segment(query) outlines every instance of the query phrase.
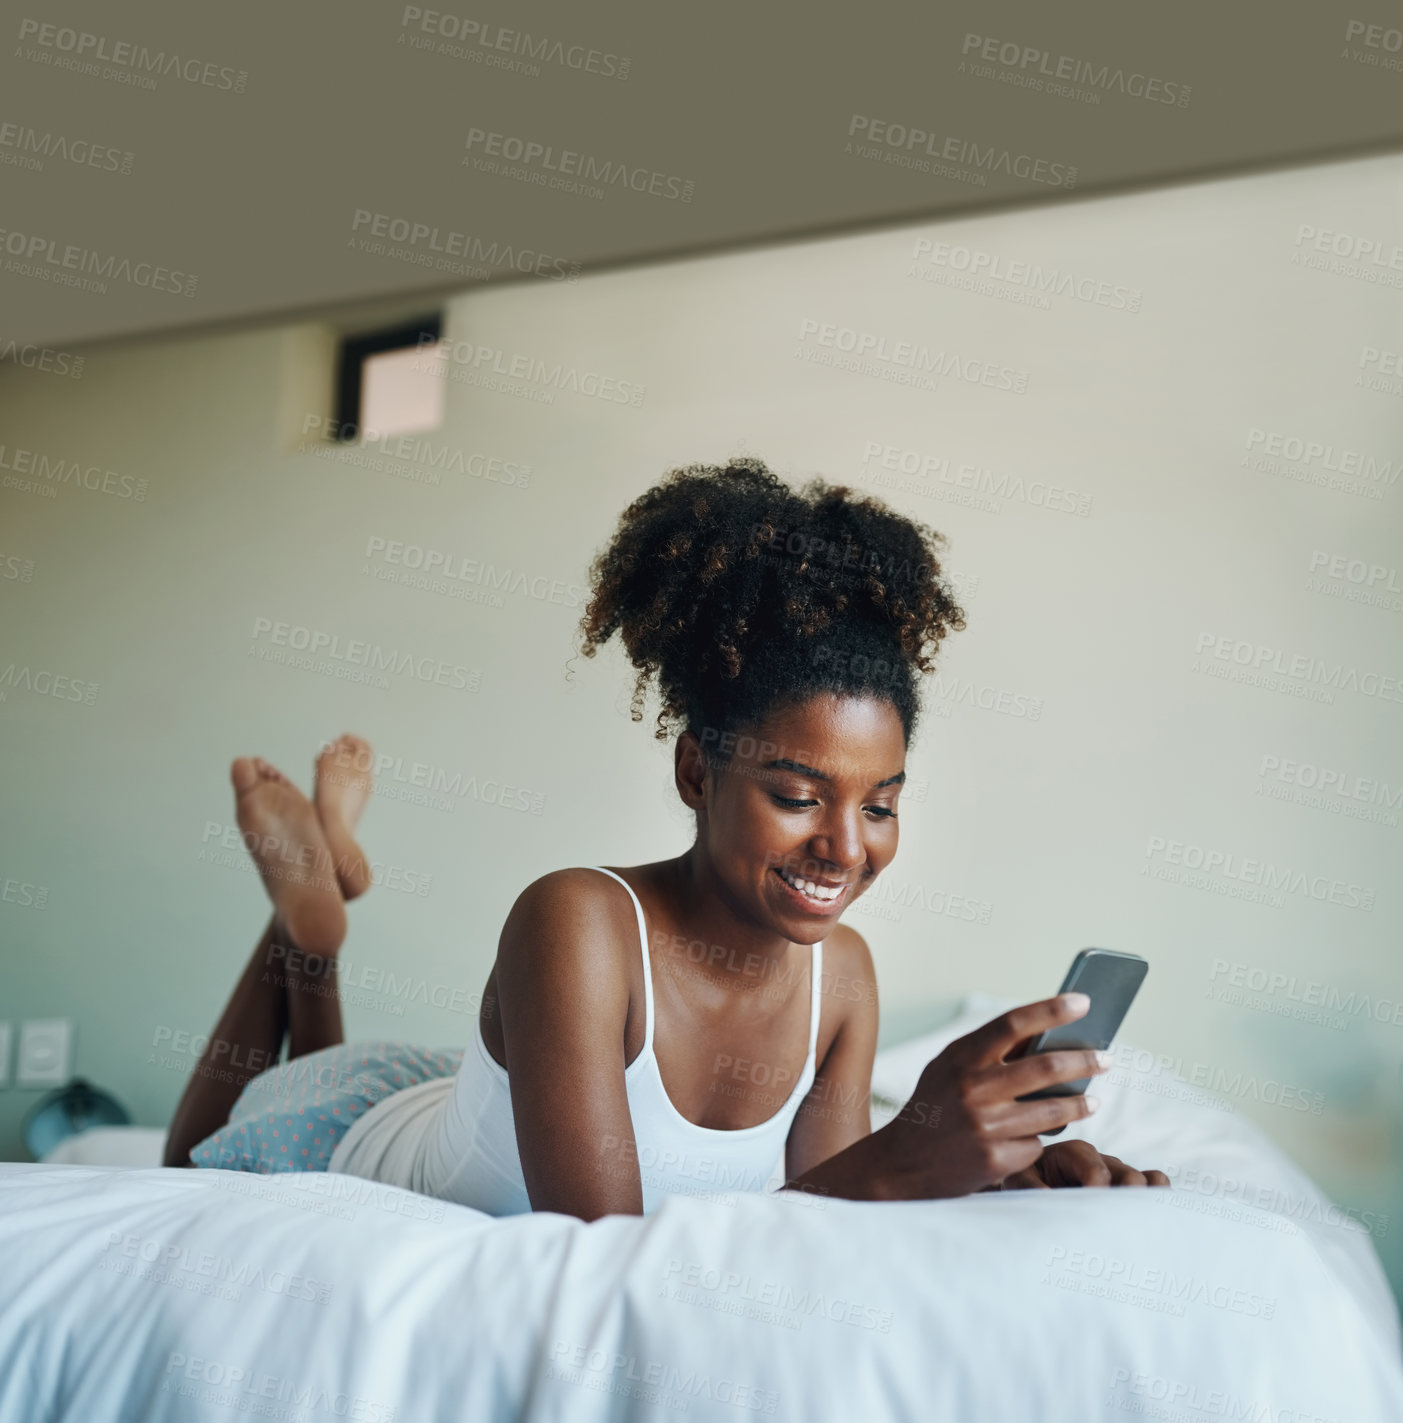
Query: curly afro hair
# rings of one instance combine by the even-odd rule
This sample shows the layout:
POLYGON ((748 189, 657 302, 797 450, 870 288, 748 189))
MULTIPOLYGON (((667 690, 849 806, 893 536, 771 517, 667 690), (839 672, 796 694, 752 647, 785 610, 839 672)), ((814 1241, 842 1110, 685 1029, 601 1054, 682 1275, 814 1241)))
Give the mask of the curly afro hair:
POLYGON ((591 599, 581 620, 582 654, 591 657, 617 631, 637 674, 631 705, 632 720, 641 721, 647 683, 655 676, 662 699, 655 734, 659 741, 684 728, 713 743, 723 733, 756 728, 774 711, 822 693, 885 698, 899 714, 908 745, 920 711, 916 674, 933 671, 933 653, 950 630, 965 628, 964 613, 943 581, 938 555, 944 536, 895 512, 879 500, 815 477, 797 491, 756 459, 736 458, 723 467, 694 464, 673 470, 625 509, 613 538, 590 566, 591 599))

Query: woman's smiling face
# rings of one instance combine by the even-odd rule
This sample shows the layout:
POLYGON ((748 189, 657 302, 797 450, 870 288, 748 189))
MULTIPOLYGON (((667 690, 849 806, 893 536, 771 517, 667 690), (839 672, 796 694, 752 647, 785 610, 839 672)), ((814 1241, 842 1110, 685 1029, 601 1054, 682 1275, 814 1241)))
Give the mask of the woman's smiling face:
POLYGON ((823 694, 773 713, 762 725, 726 740, 705 732, 701 739, 689 732, 679 738, 677 761, 679 793, 698 814, 698 843, 732 906, 796 943, 813 943, 826 937, 842 912, 894 858, 898 843, 897 802, 905 772, 906 741, 900 717, 890 702, 879 698, 823 694), (730 765, 700 780, 705 757, 731 748, 730 765))

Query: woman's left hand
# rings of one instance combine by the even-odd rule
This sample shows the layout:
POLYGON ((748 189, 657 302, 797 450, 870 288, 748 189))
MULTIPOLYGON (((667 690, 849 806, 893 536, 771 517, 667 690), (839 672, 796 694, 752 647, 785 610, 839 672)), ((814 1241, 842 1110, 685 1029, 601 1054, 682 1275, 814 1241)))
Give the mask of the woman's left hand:
POLYGON ((1087 1141, 1074 1140, 1045 1146, 1041 1156, 1030 1166, 1004 1179, 1001 1188, 1005 1190, 1086 1186, 1169 1186, 1168 1176, 1159 1170, 1140 1171, 1111 1156, 1102 1155, 1087 1141))

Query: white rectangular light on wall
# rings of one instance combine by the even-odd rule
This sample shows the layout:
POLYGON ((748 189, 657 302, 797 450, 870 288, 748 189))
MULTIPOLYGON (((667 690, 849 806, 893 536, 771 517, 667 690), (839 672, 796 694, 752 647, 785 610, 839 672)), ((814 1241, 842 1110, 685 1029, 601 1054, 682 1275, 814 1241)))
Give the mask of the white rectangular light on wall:
POLYGON ((445 384, 434 355, 442 330, 441 314, 434 312, 412 321, 342 336, 339 345, 335 383, 335 439, 342 442, 363 442, 438 428, 444 418, 445 384))
POLYGON ((0 1022, 0 1088, 8 1087, 10 1078, 10 1062, 12 1039, 12 1026, 9 1021, 0 1022))
POLYGON ((370 432, 375 436, 399 435, 438 428, 443 419, 445 380, 433 372, 435 363, 424 356, 416 346, 369 356, 363 361, 360 420, 362 439, 370 432))
POLYGON ((17 1078, 20 1087, 61 1086, 69 1080, 73 1029, 72 1021, 67 1019, 28 1020, 21 1024, 17 1078))

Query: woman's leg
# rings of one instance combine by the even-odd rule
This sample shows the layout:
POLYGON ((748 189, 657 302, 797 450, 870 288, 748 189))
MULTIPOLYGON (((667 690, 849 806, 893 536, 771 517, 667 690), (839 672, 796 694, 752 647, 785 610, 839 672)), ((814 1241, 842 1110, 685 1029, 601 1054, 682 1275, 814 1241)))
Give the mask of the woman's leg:
POLYGON ((174 1114, 165 1143, 163 1166, 190 1166, 189 1150, 224 1125, 243 1087, 253 1077, 278 1062, 289 1015, 284 987, 270 971, 271 951, 279 932, 275 914, 264 932, 204 1048, 174 1114))
POLYGON ((370 792, 369 747, 357 738, 345 737, 327 747, 317 761, 316 807, 272 765, 257 758, 239 758, 231 769, 238 821, 275 911, 204 1049, 174 1115, 163 1154, 165 1166, 188 1166, 190 1149, 227 1122, 230 1110, 248 1081, 278 1062, 285 1031, 290 1036, 289 1059, 343 1042, 335 957, 347 932, 344 899, 358 896, 371 883, 368 867, 351 834, 370 792))
MULTIPOLYGON (((358 898, 371 884, 370 866, 352 834, 370 795, 372 784, 372 753, 368 742, 348 734, 325 746, 317 758, 313 802, 344 902, 358 898)), ((286 957, 285 987, 288 1007, 289 1060, 344 1041, 339 996, 336 952, 334 948, 317 955, 289 950, 286 957)))

